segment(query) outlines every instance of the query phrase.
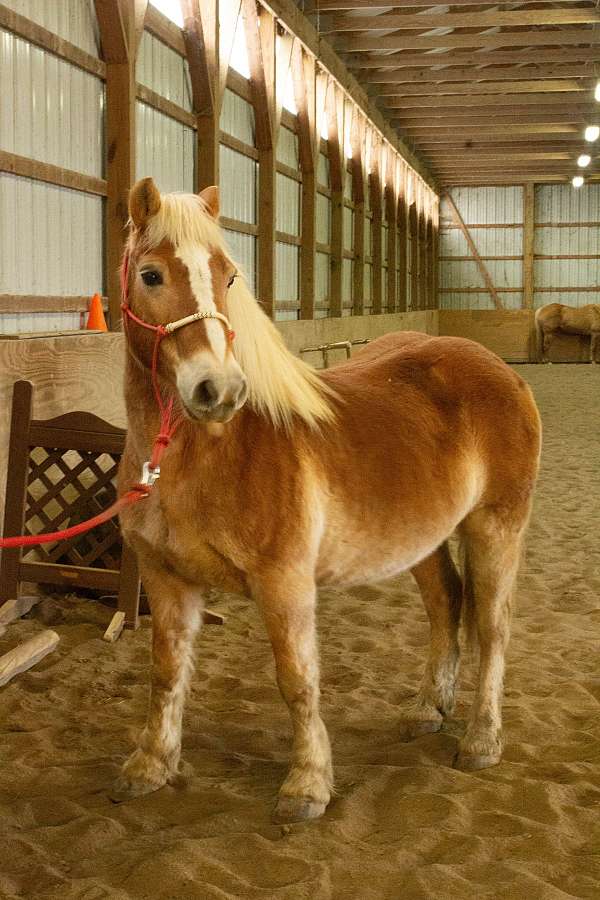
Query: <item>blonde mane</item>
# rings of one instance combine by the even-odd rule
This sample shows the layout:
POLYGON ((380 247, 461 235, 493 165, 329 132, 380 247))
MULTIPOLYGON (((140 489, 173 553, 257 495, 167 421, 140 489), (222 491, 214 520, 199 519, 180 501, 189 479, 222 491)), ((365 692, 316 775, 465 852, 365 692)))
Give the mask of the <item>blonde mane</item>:
MULTIPOLYGON (((242 271, 238 266, 239 275, 227 294, 227 314, 235 333, 234 354, 248 381, 249 402, 257 412, 269 418, 276 427, 290 428, 295 416, 314 428, 318 428, 321 423, 333 421, 335 414, 329 402, 335 395, 315 370, 290 352, 274 324, 263 312, 249 288, 242 271)), ((167 239, 177 248, 190 243, 222 251, 231 260, 222 230, 216 221, 208 214, 201 198, 197 195, 173 193, 161 195, 161 206, 157 214, 149 220, 143 239, 152 247, 167 239)))

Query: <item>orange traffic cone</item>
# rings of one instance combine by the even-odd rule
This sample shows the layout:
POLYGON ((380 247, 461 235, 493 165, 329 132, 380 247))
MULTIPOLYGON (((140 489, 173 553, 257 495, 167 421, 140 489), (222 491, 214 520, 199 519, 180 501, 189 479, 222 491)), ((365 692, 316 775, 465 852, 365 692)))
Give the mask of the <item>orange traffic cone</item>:
POLYGON ((86 328, 90 330, 108 331, 107 325, 105 319, 100 295, 97 292, 92 298, 90 305, 88 318, 86 328))

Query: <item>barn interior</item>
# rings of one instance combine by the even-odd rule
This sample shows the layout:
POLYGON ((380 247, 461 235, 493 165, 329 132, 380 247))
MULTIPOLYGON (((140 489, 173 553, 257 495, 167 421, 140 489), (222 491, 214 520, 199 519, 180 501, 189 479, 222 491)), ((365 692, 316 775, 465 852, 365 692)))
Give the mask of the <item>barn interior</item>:
POLYGON ((33 385, 27 428, 74 412, 98 416, 113 450, 127 425, 122 390, 125 352, 119 271, 126 238, 129 189, 149 175, 163 192, 196 192, 219 185, 221 222, 233 259, 290 350, 318 369, 334 365, 388 331, 414 331, 476 340, 508 363, 531 385, 545 425, 541 476, 519 582, 505 698, 507 745, 501 766, 471 774, 451 768, 474 680, 474 661, 466 657, 458 707, 441 733, 404 741, 394 711, 414 691, 424 664, 429 626, 410 575, 365 588, 324 591, 319 603, 324 709, 337 757, 336 798, 320 822, 282 828, 269 821, 269 805, 282 778, 291 733, 257 609, 232 594, 214 599, 215 622, 198 640, 196 674, 184 727, 184 760, 180 782, 130 804, 112 806, 106 791, 144 721, 152 624, 145 608, 127 607, 115 642, 101 641, 123 589, 113 531, 66 554, 57 547, 26 562, 3 551, 0 592, 0 685, 4 655, 51 628, 61 639, 44 658, 0 687, 2 766, 0 789, 4 843, 0 895, 9 898, 361 898, 593 898, 600 893, 598 603, 598 376, 587 334, 557 334, 543 366, 536 335, 535 312, 553 302, 577 309, 600 303, 600 9, 596 0, 409 1, 379 6, 360 0, 5 0, 0 5, 0 499, 5 535, 63 527, 80 514, 98 512, 90 486, 111 492, 115 464, 44 453, 29 459, 24 407, 13 404, 14 384, 25 379, 33 385))

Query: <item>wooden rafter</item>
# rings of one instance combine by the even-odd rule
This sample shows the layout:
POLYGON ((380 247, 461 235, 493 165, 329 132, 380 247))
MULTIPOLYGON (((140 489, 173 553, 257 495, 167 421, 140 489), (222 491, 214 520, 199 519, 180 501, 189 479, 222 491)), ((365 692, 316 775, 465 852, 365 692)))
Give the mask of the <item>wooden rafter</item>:
POLYGON ((529 29, 525 31, 500 32, 493 34, 461 34, 414 36, 410 33, 373 38, 360 35, 347 38, 340 38, 337 44, 338 49, 347 52, 364 52, 384 50, 446 50, 477 47, 490 49, 512 47, 540 47, 600 44, 600 32, 585 29, 550 31, 533 31, 529 29))
POLYGON ((600 68, 587 60, 556 64, 549 63, 533 64, 530 58, 516 69, 502 66, 476 64, 472 66, 461 67, 452 64, 443 68, 408 67, 380 68, 376 70, 363 72, 361 77, 365 83, 385 85, 390 84, 404 84, 402 91, 419 93, 434 90, 433 85, 445 88, 456 85, 468 92, 471 87, 484 87, 486 83, 507 82, 516 86, 538 81, 542 85, 546 80, 565 79, 586 79, 600 73, 600 68), (514 81, 519 75, 526 81, 514 81))
POLYGON ((458 13, 449 12, 424 14, 395 13, 366 17, 333 16, 324 28, 322 33, 348 31, 367 31, 383 29, 414 29, 425 31, 438 28, 483 28, 533 26, 557 26, 600 23, 600 13, 597 9, 589 8, 583 9, 573 7, 562 9, 509 10, 493 9, 485 11, 458 13))
MULTIPOLYGON (((347 64, 353 69, 359 68, 396 69, 403 67, 459 66, 508 65, 526 65, 532 63, 532 53, 526 49, 512 50, 491 50, 484 51, 446 52, 435 53, 434 59, 429 52, 409 53, 405 51, 384 56, 380 55, 362 53, 346 57, 347 64)), ((536 64, 547 63, 556 64, 571 64, 576 61, 598 63, 598 50, 585 46, 579 47, 575 46, 566 48, 558 46, 554 48, 536 50, 534 59, 536 64)))

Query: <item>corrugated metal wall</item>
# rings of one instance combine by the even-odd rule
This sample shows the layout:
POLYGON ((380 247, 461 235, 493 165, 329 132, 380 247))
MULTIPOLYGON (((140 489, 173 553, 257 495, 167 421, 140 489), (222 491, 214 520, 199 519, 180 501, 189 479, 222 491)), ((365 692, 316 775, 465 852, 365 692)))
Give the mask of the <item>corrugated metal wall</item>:
MULTIPOLYGON (((194 180, 195 134, 193 129, 137 100, 136 107, 136 178, 152 176, 162 192, 179 191, 194 191, 194 180)), ((137 80, 165 98, 187 110, 191 110, 191 89, 187 61, 148 32, 143 33, 136 65, 137 80)))
MULTIPOLYGON (((223 216, 250 225, 256 226, 258 213, 258 164, 255 160, 221 143, 220 152, 220 190, 221 212, 223 216)), ((255 127, 254 110, 251 104, 226 88, 221 115, 220 125, 222 131, 251 147, 255 145, 255 127)), ((252 290, 256 290, 257 258, 257 239, 255 235, 227 229, 227 237, 232 255, 243 271, 252 290)))
MULTIPOLYGON (((104 88, 101 80, 5 31, 0 30, 0 82, 2 89, 0 108, 0 149, 87 175, 103 177, 103 122, 104 88)), ((48 296, 75 296, 90 295, 103 290, 103 199, 99 197, 4 173, 0 177, 0 233, 2 237, 2 265, 0 269, 0 293, 48 296)), ((16 2, 12 1, 11 7, 92 54, 98 55, 93 3, 81 0, 64 3, 16 2)), ((0 314, 0 332, 61 330, 80 327, 80 313, 0 314)))
MULTIPOLYGON (((523 188, 519 186, 505 187, 457 187, 451 189, 451 196, 463 220, 468 227, 476 247, 504 304, 507 309, 521 308, 522 302, 523 267, 522 263, 523 241, 523 188)), ((473 259, 464 236, 455 224, 446 200, 442 199, 440 218, 440 307, 454 309, 494 309, 493 303, 476 263, 473 259)))
POLYGON ((535 278, 534 305, 538 307, 553 302, 560 302, 577 307, 600 301, 600 184, 588 184, 577 190, 568 185, 537 185, 535 192, 535 251, 534 274, 535 278))
POLYGON ((3 5, 13 10, 22 16, 33 21, 92 55, 99 56, 99 39, 94 4, 94 0, 3 0, 3 5))

